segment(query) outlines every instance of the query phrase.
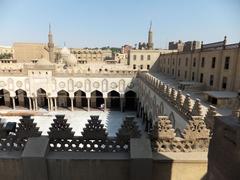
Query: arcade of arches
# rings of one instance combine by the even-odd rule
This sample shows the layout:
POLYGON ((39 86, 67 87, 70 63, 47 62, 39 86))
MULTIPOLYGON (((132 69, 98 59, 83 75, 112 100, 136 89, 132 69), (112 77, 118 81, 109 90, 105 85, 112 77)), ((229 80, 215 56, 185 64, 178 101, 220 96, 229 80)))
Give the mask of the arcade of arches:
POLYGON ((107 93, 107 97, 104 97, 102 92, 96 90, 91 93, 89 98, 84 91, 79 90, 74 93, 74 97, 70 97, 69 93, 65 90, 61 90, 57 92, 57 97, 49 97, 44 89, 41 88, 36 91, 36 96, 32 97, 28 97, 27 92, 21 89, 15 90, 15 96, 10 96, 10 92, 4 89, 0 89, 0 106, 10 107, 14 109, 19 108, 26 108, 32 110, 37 110, 40 108, 45 109, 49 111, 56 111, 58 108, 72 110, 72 111, 82 109, 89 111, 92 109, 100 109, 105 111, 107 109, 121 111, 133 111, 137 109, 137 96, 135 92, 131 90, 122 95, 118 92, 113 90, 107 93))

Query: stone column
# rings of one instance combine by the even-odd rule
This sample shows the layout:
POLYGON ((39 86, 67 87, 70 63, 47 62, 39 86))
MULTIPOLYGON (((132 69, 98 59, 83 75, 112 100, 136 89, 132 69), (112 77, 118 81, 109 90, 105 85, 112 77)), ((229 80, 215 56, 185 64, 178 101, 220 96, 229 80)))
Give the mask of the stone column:
POLYGON ((145 126, 145 132, 148 132, 149 126, 149 121, 147 113, 146 116, 145 123, 146 121, 145 126))
POLYGON ((49 99, 51 100, 51 110, 54 111, 54 107, 53 98, 49 99))
POLYGON ((107 98, 104 98, 104 112, 106 112, 107 108, 107 98))
POLYGON ((13 109, 15 110, 16 109, 15 104, 15 97, 12 97, 13 109))
POLYGON ((88 109, 88 113, 90 110, 90 98, 87 98, 88 109))
POLYGON ((137 108, 137 113, 136 117, 138 118, 140 113, 140 103, 138 103, 137 108))
POLYGON ((35 98, 35 102, 36 106, 35 104, 36 110, 37 112, 38 108, 38 103, 37 98, 35 98))
POLYGON ((28 97, 29 101, 29 110, 32 110, 32 104, 31 99, 32 98, 28 97))
POLYGON ((52 98, 49 98, 50 106, 50 111, 53 111, 53 103, 52 98))
POLYGON ((36 107, 35 100, 34 98, 30 98, 32 99, 33 106, 33 110, 36 111, 36 107))
POLYGON ((73 102, 73 97, 69 98, 71 99, 71 111, 74 111, 73 102))
POLYGON ((51 98, 49 98, 49 111, 52 111, 52 105, 51 98))
POLYGON ((124 112, 123 105, 124 101, 123 103, 124 99, 120 97, 120 106, 121 112, 124 112))
POLYGON ((47 98, 48 106, 48 111, 50 111, 50 98, 47 98))
POLYGON ((57 111, 57 98, 55 96, 54 100, 55 106, 55 111, 57 111))
POLYGON ((142 124, 144 124, 146 119, 146 114, 144 113, 144 109, 143 112, 142 124))

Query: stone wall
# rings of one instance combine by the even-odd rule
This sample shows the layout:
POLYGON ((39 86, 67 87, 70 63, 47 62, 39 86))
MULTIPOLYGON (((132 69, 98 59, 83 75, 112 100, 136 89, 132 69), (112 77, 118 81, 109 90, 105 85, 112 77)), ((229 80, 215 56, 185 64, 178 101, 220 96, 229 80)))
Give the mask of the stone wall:
POLYGON ((133 116, 127 116, 115 137, 108 137, 106 130, 97 116, 91 116, 82 132, 82 136, 75 136, 70 125, 64 117, 64 115, 57 115, 49 129, 48 136, 42 136, 37 125, 30 116, 25 116, 21 118, 15 131, 8 133, 4 127, 0 125, 0 177, 12 180, 56 180, 63 180, 68 179, 73 180, 77 179, 92 180, 110 180, 114 179, 118 180, 144 180, 161 179, 165 180, 174 179, 199 179, 205 175, 207 167, 207 156, 206 147, 201 144, 209 139, 208 135, 209 131, 204 128, 203 120, 196 119, 189 123, 182 135, 182 141, 175 137, 175 133, 168 124, 162 128, 161 123, 166 124, 164 119, 159 118, 154 127, 154 131, 153 138, 149 138, 146 134, 142 135, 133 116), (154 145, 162 140, 168 140, 169 146, 165 146, 167 149, 160 145, 157 151, 154 145), (195 142, 194 146, 185 147, 188 141, 195 142), (171 145, 178 141, 176 147, 171 145), (201 129, 192 128, 196 126, 201 129), (198 142, 199 139, 203 140, 198 142))
POLYGON ((212 139, 210 143, 208 157, 209 161, 208 166, 208 174, 207 176, 209 180, 222 180, 231 179, 235 180, 239 179, 240 175, 239 166, 240 168, 240 124, 239 119, 231 116, 227 116, 223 117, 218 117, 215 119, 215 123, 213 131, 213 135, 212 139))
POLYGON ((148 73, 142 73, 137 75, 137 79, 139 103, 138 112, 139 110, 139 116, 144 118, 142 119, 152 120, 151 124, 155 124, 154 123, 158 116, 169 116, 174 128, 182 130, 184 129, 188 121, 192 119, 196 116, 199 116, 204 119, 210 129, 212 128, 214 122, 213 120, 216 115, 216 111, 215 107, 211 106, 208 109, 201 104, 200 99, 193 100, 188 93, 185 96, 181 90, 177 90, 170 86, 164 83, 160 80, 148 73), (147 118, 144 117, 145 112, 147 118))
POLYGON ((180 179, 191 180, 198 180, 205 176, 207 165, 207 153, 201 153, 197 152, 193 153, 156 154, 151 152, 150 143, 148 139, 131 139, 131 149, 132 149, 130 153, 95 153, 73 152, 49 152, 46 148, 46 143, 48 143, 48 138, 44 137, 37 137, 31 139, 22 153, 10 152, 6 153, 0 152, 0 175, 1 179, 12 180, 66 180, 64 179, 73 180, 81 179, 86 180, 158 180, 156 179, 167 180, 171 179, 174 180, 180 179), (35 140, 38 143, 34 143, 35 140))

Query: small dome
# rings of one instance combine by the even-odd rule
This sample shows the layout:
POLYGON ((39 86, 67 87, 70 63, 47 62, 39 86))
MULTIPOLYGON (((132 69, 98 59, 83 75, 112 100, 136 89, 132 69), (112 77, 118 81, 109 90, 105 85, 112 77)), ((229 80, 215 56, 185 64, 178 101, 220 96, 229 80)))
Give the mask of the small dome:
POLYGON ((71 54, 70 50, 65 46, 61 49, 61 55, 63 62, 67 64, 68 65, 73 65, 77 63, 77 59, 76 59, 75 55, 71 54))
POLYGON ((69 65, 72 65, 77 64, 77 60, 75 56, 73 54, 69 54, 71 55, 69 56, 67 61, 65 62, 69 65))
POLYGON ((68 48, 64 46, 61 50, 61 55, 63 56, 70 55, 71 54, 69 49, 68 48))

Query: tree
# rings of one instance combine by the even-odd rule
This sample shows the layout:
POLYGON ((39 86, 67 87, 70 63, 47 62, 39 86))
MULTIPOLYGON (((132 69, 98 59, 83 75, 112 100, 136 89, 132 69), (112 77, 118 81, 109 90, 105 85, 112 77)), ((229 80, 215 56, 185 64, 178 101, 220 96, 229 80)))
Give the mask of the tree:
POLYGON ((13 54, 11 53, 2 53, 4 54, 0 54, 0 59, 9 59, 13 58, 13 54))

